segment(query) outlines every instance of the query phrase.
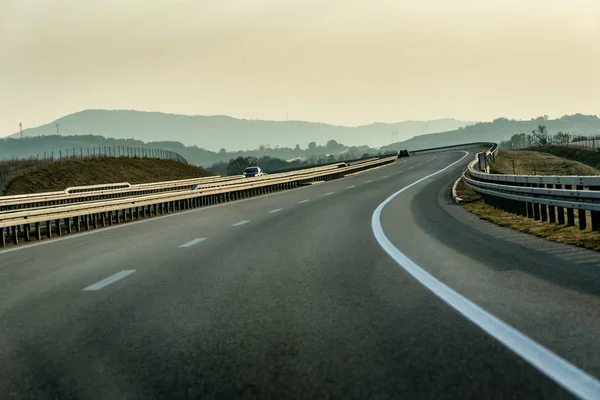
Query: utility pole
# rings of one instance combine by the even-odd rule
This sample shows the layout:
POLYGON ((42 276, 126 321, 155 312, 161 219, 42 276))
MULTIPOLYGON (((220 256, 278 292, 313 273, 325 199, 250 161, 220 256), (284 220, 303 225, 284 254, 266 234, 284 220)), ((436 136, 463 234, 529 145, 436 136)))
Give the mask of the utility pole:
POLYGON ((20 138, 23 139, 22 124, 22 122, 19 123, 20 129, 20 138))

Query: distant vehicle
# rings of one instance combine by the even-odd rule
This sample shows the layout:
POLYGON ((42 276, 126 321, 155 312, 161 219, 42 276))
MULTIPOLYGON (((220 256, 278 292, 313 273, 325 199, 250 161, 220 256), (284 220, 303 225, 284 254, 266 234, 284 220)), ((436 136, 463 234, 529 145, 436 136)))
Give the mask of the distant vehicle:
POLYGON ((410 157, 409 151, 407 149, 403 149, 403 150, 398 151, 397 158, 399 159, 403 157, 410 157))
POLYGON ((256 166, 251 166, 253 167, 247 167, 242 174, 245 178, 260 176, 266 175, 260 168, 256 166))
POLYGON ((342 163, 338 164, 338 168, 341 168, 346 167, 349 165, 345 162, 340 162, 342 163))

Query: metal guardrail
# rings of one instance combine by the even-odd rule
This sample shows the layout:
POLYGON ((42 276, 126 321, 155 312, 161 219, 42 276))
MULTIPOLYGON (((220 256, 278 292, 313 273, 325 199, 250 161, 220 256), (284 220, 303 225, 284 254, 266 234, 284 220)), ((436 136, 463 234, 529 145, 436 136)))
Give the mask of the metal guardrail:
POLYGON ((577 211, 577 218, 580 231, 587 228, 587 213, 591 218, 591 230, 600 232, 600 176, 554 176, 489 174, 489 165, 496 156, 498 147, 496 146, 485 152, 477 153, 475 160, 469 163, 461 178, 468 187, 482 196, 485 202, 499 209, 536 220, 546 222, 569 226, 575 226, 575 211, 577 211))
MULTIPOLYGON (((38 208, 102 200, 108 200, 115 198, 133 197, 155 193, 189 190, 195 186, 200 187, 226 185, 245 181, 241 175, 233 176, 216 176, 151 183, 132 185, 127 182, 111 184, 103 184, 68 188, 61 192, 41 193, 0 197, 0 212, 38 208)), ((299 171, 276 174, 271 174, 254 178, 255 180, 268 179, 275 179, 285 176, 307 174, 317 171, 324 171, 338 168, 338 164, 315 167, 299 171)))
POLYGON ((103 201, 21 211, 0 214, 0 247, 7 246, 6 236, 7 230, 12 244, 18 244, 20 238, 30 242, 32 229, 38 241, 43 237, 53 237, 53 225, 58 237, 65 233, 71 233, 73 228, 77 231, 84 229, 96 228, 131 219, 138 219, 171 212, 210 205, 297 187, 315 181, 327 181, 340 178, 346 175, 396 162, 396 156, 344 167, 318 168, 313 171, 273 175, 249 179, 240 179, 230 185, 203 186, 194 190, 155 194, 124 199, 120 198, 103 201))

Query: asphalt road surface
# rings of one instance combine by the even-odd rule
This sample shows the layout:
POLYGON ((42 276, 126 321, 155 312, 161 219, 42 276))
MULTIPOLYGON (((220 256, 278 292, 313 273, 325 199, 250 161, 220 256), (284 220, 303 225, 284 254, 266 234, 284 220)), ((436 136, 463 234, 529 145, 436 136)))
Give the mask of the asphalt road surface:
POLYGON ((573 394, 420 282, 407 269, 412 262, 436 279, 560 357, 596 378, 600 377, 600 258, 597 253, 549 242, 488 224, 465 212, 451 201, 450 186, 473 155, 461 151, 413 156, 386 167, 313 186, 132 223, 0 251, 0 399, 8 399, 374 399, 467 399, 576 398, 573 394), (375 235, 377 223, 392 247, 413 261, 398 262, 375 235), (455 165, 397 194, 373 217, 379 206, 395 192, 459 160, 455 165))

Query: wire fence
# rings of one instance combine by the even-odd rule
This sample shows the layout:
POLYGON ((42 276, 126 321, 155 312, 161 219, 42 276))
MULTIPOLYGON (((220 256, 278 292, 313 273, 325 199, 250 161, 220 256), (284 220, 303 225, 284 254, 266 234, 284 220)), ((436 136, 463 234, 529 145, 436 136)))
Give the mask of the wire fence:
POLYGON ((187 160, 178 153, 173 151, 162 149, 138 147, 119 145, 101 146, 70 148, 42 152, 30 157, 14 158, 4 160, 0 160, 0 195, 4 194, 7 184, 16 177, 23 175, 52 163, 81 159, 108 159, 112 158, 155 159, 172 160, 184 164, 188 164, 187 160))
POLYGON ((540 147, 552 145, 556 145, 572 147, 577 147, 590 150, 600 150, 600 135, 577 136, 566 133, 559 132, 556 134, 538 134, 534 135, 530 134, 524 134, 514 135, 509 141, 503 141, 499 143, 499 148, 506 150, 516 150, 528 148, 540 147))

